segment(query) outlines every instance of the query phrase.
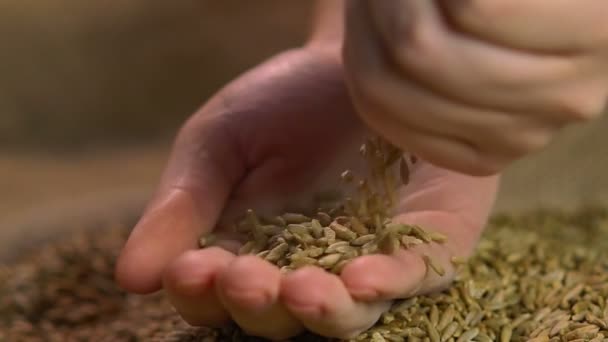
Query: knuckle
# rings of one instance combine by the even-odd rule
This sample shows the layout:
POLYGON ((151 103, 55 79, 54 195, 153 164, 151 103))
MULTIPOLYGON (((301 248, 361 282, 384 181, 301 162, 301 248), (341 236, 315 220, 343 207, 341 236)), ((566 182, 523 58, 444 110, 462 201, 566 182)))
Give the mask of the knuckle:
POLYGON ((514 157, 520 157, 529 153, 534 152, 540 150, 549 144, 552 137, 550 133, 546 132, 541 133, 537 132, 532 132, 518 137, 510 142, 511 146, 513 146, 513 150, 515 153, 514 157))
POLYGON ((192 266, 196 265, 197 257, 195 251, 187 251, 180 258, 169 265, 163 274, 163 284, 169 291, 179 293, 185 295, 194 295, 198 293, 200 284, 199 283, 191 281, 183 275, 192 269, 192 266))
POLYGON ((438 33, 433 27, 422 23, 413 26, 408 32, 403 34, 399 40, 393 42, 390 49, 392 57, 396 60, 397 64, 406 68, 428 69, 440 65, 439 59, 441 55, 438 33))
POLYGON ((603 89, 598 88, 591 90, 586 90, 579 95, 575 94, 569 94, 566 96, 561 96, 559 100, 559 110, 566 115, 566 119, 569 121, 577 121, 582 122, 591 120, 597 118, 605 111, 608 92, 603 89))

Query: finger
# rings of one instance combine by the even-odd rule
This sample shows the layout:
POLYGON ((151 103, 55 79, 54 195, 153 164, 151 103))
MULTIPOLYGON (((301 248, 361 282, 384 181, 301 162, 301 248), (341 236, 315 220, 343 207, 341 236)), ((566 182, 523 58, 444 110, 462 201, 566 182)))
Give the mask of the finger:
POLYGON ((297 318, 310 330, 323 336, 341 338, 351 338, 372 326, 380 316, 384 312, 390 307, 390 302, 384 301, 379 301, 367 303, 355 301, 349 294, 339 277, 316 267, 308 267, 294 271, 284 277, 281 288, 281 297, 283 302, 292 314, 297 318))
POLYGON ((514 114, 486 111, 449 102, 445 99, 415 88, 408 89, 406 83, 398 83, 385 79, 383 83, 378 83, 372 92, 364 94, 353 86, 353 101, 356 105, 362 118, 368 125, 384 135, 399 146, 416 151, 422 157, 440 166, 464 170, 478 164, 495 164, 487 167, 500 166, 529 153, 537 151, 547 146, 555 134, 564 124, 547 122, 532 115, 514 114))
POLYGON ((219 296, 235 322, 245 331, 251 335, 274 339, 286 339, 295 335, 304 330, 302 326, 287 310, 279 301, 279 296, 281 280, 281 274, 277 267, 255 256, 242 256, 235 259, 222 273, 216 286, 219 296), (273 322, 268 324, 262 322, 273 322))
MULTIPOLYGON (((409 88, 407 82, 399 82, 388 77, 381 82, 375 84, 372 90, 364 93, 357 89, 358 85, 353 85, 353 101, 356 105, 363 120, 370 126, 386 134, 393 132, 393 142, 401 142, 400 146, 410 148, 431 149, 431 145, 426 145, 426 140, 447 141, 455 146, 448 149, 458 148, 462 153, 455 154, 447 150, 433 149, 444 155, 462 159, 458 154, 470 155, 466 160, 470 161, 491 156, 508 161, 539 150, 545 147, 564 123, 548 122, 532 114, 511 114, 464 106, 415 87, 409 88), (411 145, 416 142, 420 147, 411 145)), ((432 154, 428 154, 429 161, 434 161, 432 154)))
POLYGON ((601 0, 590 0, 574 2, 567 0, 560 0, 548 2, 541 0, 495 0, 489 1, 477 0, 440 0, 439 2, 451 24, 457 29, 465 33, 474 35, 480 38, 519 49, 526 49, 542 52, 577 52, 597 49, 608 44, 608 31, 605 20, 608 15, 608 3, 601 0))
POLYGON ((445 97, 474 107, 491 108, 508 112, 535 113, 544 114, 545 118, 569 122, 597 116, 603 108, 606 94, 606 84, 598 75, 599 62, 595 56, 568 56, 530 53, 494 45, 451 32, 443 20, 435 2, 422 0, 393 2, 369 2, 374 20, 364 18, 365 14, 360 14, 360 21, 366 24, 370 31, 376 29, 380 36, 371 38, 382 40, 385 44, 386 58, 397 66, 402 77, 445 97), (399 6, 392 9, 387 5, 399 6))
POLYGON ((200 235, 211 230, 215 224, 233 185, 238 179, 243 169, 234 142, 228 138, 223 129, 221 120, 211 121, 195 116, 180 133, 156 195, 133 230, 122 252, 117 264, 116 277, 120 285, 131 292, 148 293, 158 290, 161 286, 161 275, 166 266, 175 258, 186 250, 195 248, 200 235))
POLYGON ((217 276, 236 256, 220 248, 211 247, 198 251, 188 251, 179 257, 169 265, 163 276, 163 285, 172 304, 185 321, 192 325, 199 326, 220 326, 228 321, 230 317, 217 296, 214 286, 217 276))
MULTIPOLYGON (((358 300, 372 301, 377 300, 389 300, 408 297, 442 290, 451 283, 454 273, 454 269, 450 261, 452 256, 467 256, 472 247, 472 243, 468 250, 457 250, 454 245, 440 245, 435 244, 420 246, 407 250, 403 249, 392 255, 371 255, 359 257, 347 264, 341 274, 342 279, 350 294, 358 300), (445 273, 440 275, 427 265, 423 258, 426 254, 435 265, 439 265, 445 273)), ((434 231, 442 231, 441 227, 448 227, 451 231, 448 237, 458 234, 471 234, 469 229, 463 227, 463 223, 455 214, 438 211, 427 211, 407 214, 395 219, 395 221, 418 225, 434 231)), ((477 237, 472 235, 471 240, 476 241, 477 237)))
MULTIPOLYGON (((546 122, 533 115, 504 113, 499 111, 470 106, 459 102, 455 102, 428 89, 417 85, 406 79, 398 79, 377 53, 378 47, 363 46, 357 42, 350 44, 348 37, 345 49, 349 66, 352 71, 349 85, 359 112, 368 125, 374 126, 382 132, 386 129, 394 131, 393 143, 401 142, 400 146, 416 150, 410 145, 406 145, 405 140, 415 140, 419 142, 427 139, 410 138, 412 129, 419 133, 461 142, 460 150, 467 150, 467 143, 478 150, 478 154, 497 155, 508 161, 544 147, 560 125, 546 122), (508 134, 503 132, 517 132, 517 134, 508 134), (379 121, 384 121, 384 127, 376 127, 383 124, 379 121), (410 127, 410 132, 406 132, 406 127, 410 127), (407 112, 416 114, 402 115, 407 112)), ((463 153, 455 154, 430 147, 425 143, 422 149, 433 149, 434 153, 427 153, 426 158, 440 166, 455 168, 454 163, 438 162, 437 159, 455 158, 465 160, 470 165, 472 160, 481 159, 473 153, 467 153, 468 158, 463 159, 463 153)), ((360 16, 352 19, 348 32, 357 39, 369 34, 360 23, 364 21, 361 17, 365 13, 355 13, 351 10, 349 15, 360 16)), ((369 44, 373 44, 373 38, 363 39, 369 44)), ((463 170, 463 166, 457 166, 458 170, 463 170)))
POLYGON ((376 114, 371 118, 366 117, 369 112, 363 111, 362 116, 371 128, 381 133, 387 140, 412 152, 416 155, 434 165, 471 175, 484 176, 497 173, 505 167, 512 159, 499 156, 497 153, 483 153, 470 142, 434 134, 429 134, 418 129, 413 129, 390 116, 376 114))

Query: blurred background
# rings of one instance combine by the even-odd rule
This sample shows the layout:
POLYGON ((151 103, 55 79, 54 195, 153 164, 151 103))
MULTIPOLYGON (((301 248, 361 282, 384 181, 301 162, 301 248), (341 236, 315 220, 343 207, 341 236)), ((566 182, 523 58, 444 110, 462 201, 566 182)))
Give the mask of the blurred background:
MULTIPOLYGON (((56 0, 52 1, 0 0, 0 259, 15 242, 59 234, 62 230, 129 215, 136 215, 155 184, 164 164, 171 141, 180 124, 216 90, 241 72, 284 49, 298 46, 306 35, 311 12, 311 1, 258 0, 254 2, 234 0, 197 0, 163 1, 154 0, 102 1, 56 0)), ((575 207, 582 204, 608 202, 608 137, 608 120, 606 116, 596 123, 568 129, 546 151, 517 163, 507 172, 497 206, 497 211, 518 211, 539 207, 575 207)))

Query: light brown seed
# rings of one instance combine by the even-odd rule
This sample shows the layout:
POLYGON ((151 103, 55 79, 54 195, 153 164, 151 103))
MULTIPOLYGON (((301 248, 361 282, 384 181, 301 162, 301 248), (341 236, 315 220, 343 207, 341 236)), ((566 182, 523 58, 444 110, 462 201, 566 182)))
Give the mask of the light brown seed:
POLYGON ((374 240, 376 239, 376 235, 374 234, 366 234, 368 235, 363 235, 351 241, 350 244, 354 246, 362 246, 369 242, 374 240))
POLYGON ((425 320, 425 324, 427 331, 428 336, 431 342, 441 342, 441 339, 439 334, 435 327, 429 320, 425 320))
POLYGON ((252 250, 255 244, 255 241, 248 241, 242 246, 240 248, 238 252, 239 255, 243 255, 251 253, 252 250))
POLYGON ((421 227, 419 226, 414 225, 413 227, 412 225, 412 234, 416 236, 418 238, 427 243, 433 242, 432 241, 431 237, 428 232, 421 227))
POLYGON ((297 213, 286 213, 282 215, 282 217, 288 225, 289 224, 300 224, 306 222, 310 222, 311 218, 305 215, 297 213))
POLYGON ((296 234, 301 234, 299 235, 305 234, 309 234, 309 232, 313 229, 309 230, 306 226, 299 224, 288 224, 287 226, 287 230, 291 233, 295 235, 296 234))
POLYGON ((547 307, 543 307, 545 308, 540 309, 533 318, 534 321, 537 322, 541 322, 545 317, 551 313, 551 309, 547 307))
POLYGON ((267 218, 266 221, 271 224, 282 227, 286 227, 287 224, 283 217, 279 216, 273 216, 275 217, 267 218))
POLYGON ((315 246, 323 247, 327 246, 329 243, 327 237, 323 237, 316 239, 315 243, 317 245, 315 246))
POLYGON ((479 328, 475 328, 468 330, 461 334, 459 338, 458 337, 457 342, 468 342, 474 339, 479 333, 479 328))
POLYGON ((325 248, 313 246, 311 246, 307 248, 306 253, 309 257, 316 258, 324 254, 325 252, 325 248))
POLYGON ((561 301, 561 306, 564 308, 568 306, 568 302, 576 296, 577 296, 581 293, 584 288, 585 285, 582 283, 580 283, 576 285, 566 293, 563 297, 561 301))
POLYGON ((349 259, 347 260, 341 260, 331 268, 331 272, 335 274, 340 274, 344 268, 351 260, 349 259))
POLYGON ((476 341, 479 342, 491 342, 494 340, 488 336, 484 333, 480 332, 475 338, 476 341))
POLYGON ((447 236, 435 231, 432 231, 428 233, 430 237, 430 239, 434 242, 442 244, 446 242, 447 240, 447 236))
POLYGON ((217 240, 217 237, 213 234, 207 234, 205 235, 200 237, 199 240, 199 247, 202 248, 209 247, 213 245, 217 240))
POLYGON ((467 258, 460 256, 454 256, 450 258, 450 260, 455 266, 466 265, 468 261, 467 258))
POLYGON ((516 318, 516 319, 511 322, 511 326, 515 329, 516 328, 521 324, 530 319, 531 315, 530 313, 525 313, 520 315, 516 318))
POLYGON ((306 257, 291 258, 291 265, 295 268, 300 268, 300 267, 316 265, 317 264, 317 260, 313 258, 305 256, 306 257))
POLYGON ((608 327, 605 320, 601 319, 598 317, 590 313, 587 313, 585 316, 585 320, 590 323, 596 325, 602 329, 607 329, 608 327))
POLYGON ((374 332, 371 337, 371 338, 370 342, 386 342, 386 341, 383 336, 379 333, 378 332, 374 332))
POLYGON ((312 245, 316 242, 316 240, 312 235, 308 234, 294 234, 295 239, 302 244, 307 248, 312 245))
POLYGON ((447 326, 449 324, 453 322, 455 313, 454 307, 451 305, 444 310, 438 323, 437 324, 437 328, 439 331, 443 331, 447 326))
POLYGON ((295 239, 294 235, 290 232, 288 230, 284 230, 282 233, 282 238, 289 242, 294 241, 295 239))
POLYGON ((446 272, 444 268, 433 260, 430 256, 429 256, 425 254, 423 256, 423 260, 424 260, 427 267, 429 267, 436 273, 440 276, 444 276, 446 272))
POLYGON ((369 230, 358 218, 354 217, 350 217, 351 229, 356 233, 361 236, 369 234, 369 230))
POLYGON ((582 339, 589 339, 595 337, 599 331, 599 327, 598 327, 594 325, 588 325, 581 327, 569 332, 564 335, 565 340, 582 339))
POLYGON ((378 243, 378 247, 381 252, 388 255, 392 255, 398 251, 400 246, 400 242, 396 234, 390 231, 387 231, 379 238, 378 243))
POLYGON ((451 321, 445 328, 442 332, 441 339, 442 342, 444 342, 448 340, 455 334, 459 327, 458 323, 454 321, 451 321))
POLYGON ((386 229, 398 234, 410 234, 412 231, 412 226, 406 224, 400 223, 391 222, 386 225, 386 229))
POLYGON ((551 337, 561 333, 561 331, 568 327, 570 323, 569 318, 568 318, 557 321, 553 326, 552 326, 548 334, 550 338, 551 337))
POLYGON ((342 225, 335 222, 331 222, 330 227, 335 233, 336 237, 348 241, 354 240, 357 236, 357 234, 345 226, 342 225))
POLYGON ((604 340, 604 336, 600 334, 600 335, 595 337, 588 341, 591 342, 602 342, 604 340))
POLYGON ((328 214, 324 212, 318 212, 316 216, 319 222, 323 227, 327 227, 332 221, 331 216, 328 214))
POLYGON ((402 235, 400 239, 401 244, 406 248, 411 248, 413 247, 424 243, 423 241, 415 237, 406 235, 402 235))
POLYGON ((323 234, 326 239, 328 244, 332 244, 335 242, 336 236, 336 232, 332 229, 329 227, 324 227, 323 230, 323 234))
POLYGON ((343 255, 343 258, 351 259, 356 257, 360 255, 360 251, 356 248, 351 246, 343 246, 336 248, 336 252, 337 252, 343 255))
POLYGON ((408 327, 403 330, 403 333, 404 335, 410 337, 408 338, 415 337, 424 337, 427 335, 425 331, 422 329, 418 327, 408 327))
POLYGON ((500 342, 507 342, 511 341, 511 339, 513 332, 513 326, 510 324, 506 324, 508 325, 503 326, 500 336, 500 342))
POLYGON ((433 327, 437 327, 439 320, 439 310, 437 306, 438 305, 433 305, 430 312, 429 317, 430 322, 433 327))
POLYGON ((350 243, 347 241, 337 241, 330 245, 326 248, 325 253, 330 254, 337 253, 339 248, 342 247, 346 246, 350 247, 350 243))
POLYGON ((325 255, 318 260, 318 265, 324 268, 330 268, 334 266, 334 265, 338 263, 342 257, 342 255, 338 253, 334 253, 334 254, 325 255))
POLYGON ((268 236, 273 236, 282 233, 282 232, 285 228, 279 226, 273 225, 264 225, 261 227, 261 231, 268 236))
POLYGON ((376 253, 378 250, 378 246, 376 241, 375 240, 367 243, 362 246, 361 247, 361 254, 364 255, 376 253))
POLYGON ((271 250, 269 252, 265 257, 266 260, 270 262, 276 262, 280 259, 283 258, 289 249, 289 245, 286 243, 282 243, 275 247, 271 250))
POLYGON ((321 238, 323 235, 323 227, 318 219, 313 219, 311 222, 311 233, 314 238, 317 239, 321 238))
POLYGON ((269 250, 264 250, 260 252, 255 255, 257 256, 264 259, 270 252, 269 250))

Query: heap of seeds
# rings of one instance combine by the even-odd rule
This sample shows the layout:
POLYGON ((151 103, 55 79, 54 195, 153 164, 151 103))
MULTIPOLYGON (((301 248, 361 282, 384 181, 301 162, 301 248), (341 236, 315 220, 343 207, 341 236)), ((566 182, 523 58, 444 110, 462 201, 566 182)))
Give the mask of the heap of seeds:
MULTIPOLYGON (((608 210, 593 208, 573 213, 540 211, 520 217, 498 216, 493 218, 471 260, 452 260, 459 265, 454 283, 444 292, 396 301, 372 328, 349 341, 393 342, 408 341, 432 342, 505 341, 553 342, 570 341, 608 341, 608 210)), ((251 342, 265 340, 247 335, 233 324, 223 329, 193 328, 182 321, 162 294, 147 296, 129 295, 118 289, 113 280, 114 261, 129 232, 127 228, 109 227, 101 235, 91 230, 47 246, 11 265, 0 264, 0 341, 124 341, 211 342, 218 341, 251 342)), ((285 272, 307 265, 315 265, 337 274, 353 257, 374 253, 393 253, 400 248, 408 248, 425 243, 444 243, 446 237, 415 226, 391 222, 391 210, 395 201, 396 173, 400 174, 402 184, 407 184, 409 176, 408 162, 399 150, 377 139, 371 139, 362 147, 361 152, 368 162, 370 176, 359 179, 349 170, 342 174, 343 181, 356 187, 355 196, 310 215, 289 213, 273 218, 260 217, 250 210, 235 228, 249 237, 239 253, 257 255, 277 265, 285 272), (391 172, 396 166, 400 172, 391 172)), ((322 342, 331 340, 308 333, 290 340, 296 342, 322 342)), ((201 246, 213 245, 213 236, 204 236, 200 242, 201 246)), ((442 268, 426 258, 427 263, 436 273, 443 274, 442 268)))
MULTIPOLYGON (((473 257, 460 266, 454 283, 448 290, 432 295, 420 296, 397 302, 374 327, 358 336, 354 341, 565 341, 608 341, 608 210, 595 208, 572 213, 538 211, 519 217, 502 216, 493 218, 473 257)), ((141 296, 127 294, 117 288, 113 280, 114 261, 129 232, 126 226, 89 231, 41 248, 31 256, 25 256, 17 263, 0 266, 0 341, 129 341, 210 342, 218 341, 257 342, 265 340, 248 336, 234 326, 219 330, 188 327, 173 311, 163 295, 141 296)), ((307 334, 290 339, 294 342, 329 342, 318 336, 307 334)))
MULTIPOLYGON (((446 237, 438 232, 429 232, 419 226, 391 222, 391 211, 396 201, 396 189, 399 185, 394 171, 397 167, 402 186, 409 182, 409 167, 406 158, 401 150, 377 137, 368 139, 360 148, 360 154, 366 161, 368 177, 359 179, 349 170, 343 172, 341 176, 343 182, 356 188, 354 197, 345 198, 340 204, 327 208, 319 208, 316 214, 309 216, 298 213, 288 213, 272 218, 259 217, 251 210, 234 226, 237 232, 246 234, 248 240, 239 251, 239 255, 254 254, 280 267, 285 272, 301 267, 315 265, 338 275, 346 264, 355 257, 376 253, 393 254, 401 248, 409 248, 426 243, 445 243, 446 237)), ((428 257, 424 257, 430 268, 441 275, 445 274, 443 268, 428 257)), ((205 247, 212 245, 213 236, 206 235, 200 238, 199 245, 205 247)))
POLYGON ((606 254, 608 227, 608 211, 592 209, 570 216, 559 213, 541 213, 516 220, 504 216, 493 219, 493 226, 481 242, 475 256, 460 268, 453 286, 446 291, 432 295, 416 297, 396 303, 389 312, 385 313, 376 327, 360 335, 354 341, 416 341, 528 341, 532 342, 549 341, 608 341, 608 260, 606 254))

